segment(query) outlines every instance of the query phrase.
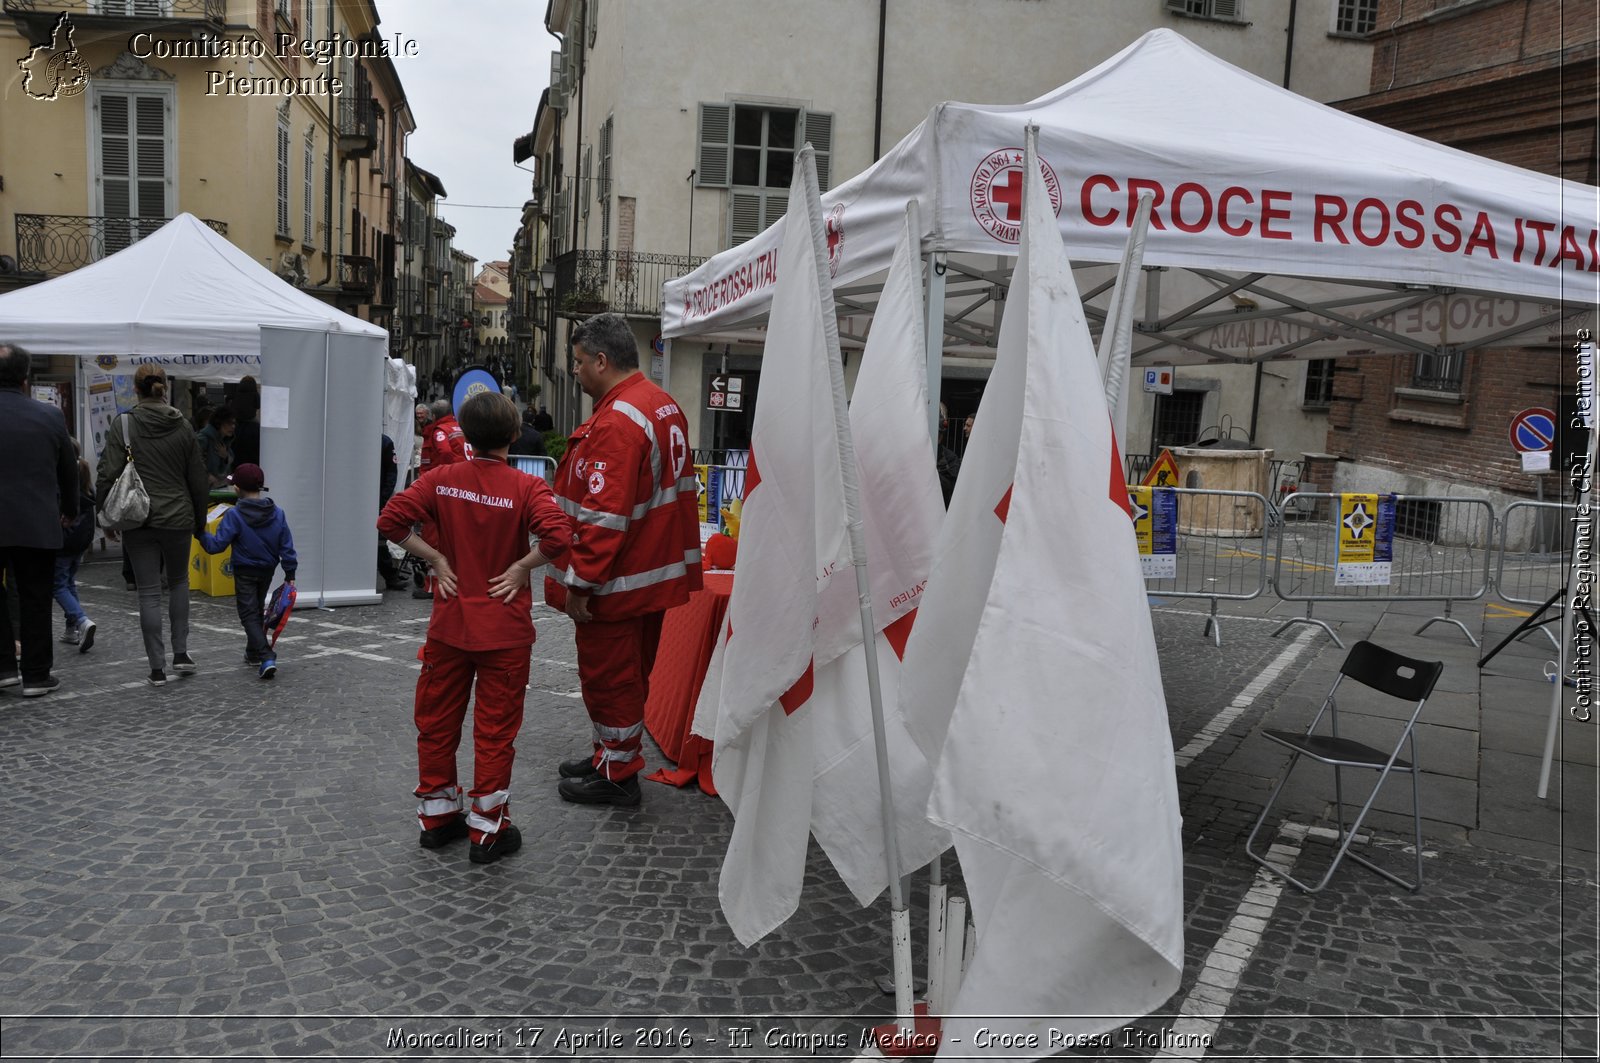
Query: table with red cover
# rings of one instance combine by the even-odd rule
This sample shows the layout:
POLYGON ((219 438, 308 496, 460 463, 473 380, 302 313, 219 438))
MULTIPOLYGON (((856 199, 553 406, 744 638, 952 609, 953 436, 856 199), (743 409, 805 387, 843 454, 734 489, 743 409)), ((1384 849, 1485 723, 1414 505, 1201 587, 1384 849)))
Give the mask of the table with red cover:
POLYGON ((716 794, 711 775, 712 741, 690 733, 695 707, 725 615, 734 580, 732 572, 707 572, 702 589, 693 593, 688 602, 667 611, 663 618, 661 638, 651 676, 644 725, 665 756, 676 763, 676 769, 660 769, 646 778, 680 787, 696 781, 703 793, 716 794))

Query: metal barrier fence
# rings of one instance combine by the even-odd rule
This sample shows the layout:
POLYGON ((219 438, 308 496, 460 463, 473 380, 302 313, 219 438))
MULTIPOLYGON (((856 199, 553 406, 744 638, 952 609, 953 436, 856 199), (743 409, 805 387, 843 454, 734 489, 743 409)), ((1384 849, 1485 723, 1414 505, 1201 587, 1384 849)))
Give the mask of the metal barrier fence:
MULTIPOLYGON (((1220 600, 1251 600, 1266 590, 1266 528, 1268 505, 1259 493, 1185 488, 1151 488, 1152 506, 1134 506, 1136 529, 1140 520, 1158 520, 1160 495, 1170 494, 1174 501, 1171 552, 1163 551, 1161 528, 1153 528, 1148 545, 1141 534, 1141 562, 1145 565, 1147 593, 1160 597, 1209 599, 1210 606, 1203 634, 1211 636, 1216 646, 1221 647, 1219 607, 1220 600)), ((1130 500, 1144 497, 1130 484, 1130 500)))
POLYGON ((1395 495, 1366 495, 1298 492, 1285 498, 1285 508, 1305 513, 1305 520, 1278 525, 1272 583, 1280 600, 1306 602, 1306 615, 1292 618, 1273 632, 1274 636, 1301 622, 1323 628, 1342 649, 1344 644, 1326 622, 1313 618, 1313 603, 1370 600, 1443 602, 1444 614, 1430 618, 1417 631, 1418 635, 1434 623, 1455 624, 1475 647, 1479 643, 1464 624, 1450 615, 1452 602, 1479 599, 1489 591, 1495 520, 1492 506, 1484 499, 1395 495), (1375 500, 1378 512, 1368 511, 1375 500))
POLYGON ((1556 502, 1518 501, 1508 506, 1501 520, 1495 586, 1498 597, 1505 602, 1538 607, 1515 637, 1520 639, 1536 629, 1542 631, 1557 649, 1558 638, 1544 625, 1559 620, 1566 603, 1562 600, 1569 574, 1568 569, 1576 505, 1556 502), (1543 614, 1552 608, 1556 611, 1546 619, 1543 614))
POLYGON ((541 455, 509 455, 507 461, 510 466, 528 474, 538 476, 550 482, 557 464, 554 458, 541 455))

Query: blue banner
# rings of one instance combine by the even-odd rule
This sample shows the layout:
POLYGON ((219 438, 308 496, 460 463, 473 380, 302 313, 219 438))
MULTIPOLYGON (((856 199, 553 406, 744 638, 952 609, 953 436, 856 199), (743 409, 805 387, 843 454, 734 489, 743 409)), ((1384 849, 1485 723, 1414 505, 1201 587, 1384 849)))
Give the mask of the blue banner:
POLYGON ((500 392, 500 387, 495 377, 482 367, 472 367, 463 371, 457 378, 452 395, 452 406, 457 415, 465 401, 474 394, 487 391, 500 392))

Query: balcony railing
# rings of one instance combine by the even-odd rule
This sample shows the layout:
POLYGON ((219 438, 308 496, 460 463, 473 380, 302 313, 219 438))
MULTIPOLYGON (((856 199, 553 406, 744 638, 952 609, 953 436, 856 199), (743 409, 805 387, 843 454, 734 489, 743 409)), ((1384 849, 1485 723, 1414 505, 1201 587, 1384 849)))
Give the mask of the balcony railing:
POLYGON ((418 337, 435 337, 439 335, 439 322, 437 316, 430 314, 416 314, 411 317, 411 334, 418 337))
MULTIPOLYGON (((15 216, 18 271, 22 273, 53 276, 69 272, 122 250, 159 229, 171 219, 165 218, 131 218, 95 216, 19 214, 15 216)), ((225 222, 203 219, 206 225, 225 237, 229 229, 225 222)))
POLYGON ((53 21, 62 13, 70 13, 75 22, 92 23, 97 20, 131 20, 146 24, 165 21, 186 22, 201 21, 221 26, 226 22, 227 0, 0 0, 0 8, 6 15, 23 18, 40 17, 53 21))
POLYGON ((363 156, 371 153, 376 146, 380 119, 380 109, 376 100, 369 97, 354 96, 340 99, 338 107, 340 148, 348 155, 363 156))
POLYGON ((377 270, 375 261, 368 256, 342 255, 339 258, 339 282, 341 290, 347 293, 355 293, 369 298, 375 293, 377 270))
POLYGON ((573 251, 555 259, 556 277, 554 295, 558 315, 578 319, 604 310, 632 316, 659 317, 661 310, 661 286, 667 281, 688 274, 702 262, 703 258, 614 251, 573 251))

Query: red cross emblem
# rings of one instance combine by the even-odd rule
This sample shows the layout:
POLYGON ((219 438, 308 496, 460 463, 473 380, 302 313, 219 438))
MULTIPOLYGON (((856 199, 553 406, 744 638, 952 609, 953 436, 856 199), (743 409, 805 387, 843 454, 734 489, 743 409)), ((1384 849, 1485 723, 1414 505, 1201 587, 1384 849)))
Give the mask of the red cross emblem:
POLYGON ((828 212, 825 222, 825 230, 830 272, 830 277, 837 277, 842 258, 845 240, 842 218, 845 207, 840 204, 835 206, 828 212))
MULTIPOLYGON (((1019 243, 1024 179, 1022 168, 1024 155, 1022 149, 1002 149, 989 153, 975 169, 970 187, 970 198, 974 217, 981 227, 998 242, 1012 244, 1019 243)), ((1053 213, 1059 216, 1061 208, 1060 184, 1052 168, 1041 157, 1040 162, 1053 213)))

